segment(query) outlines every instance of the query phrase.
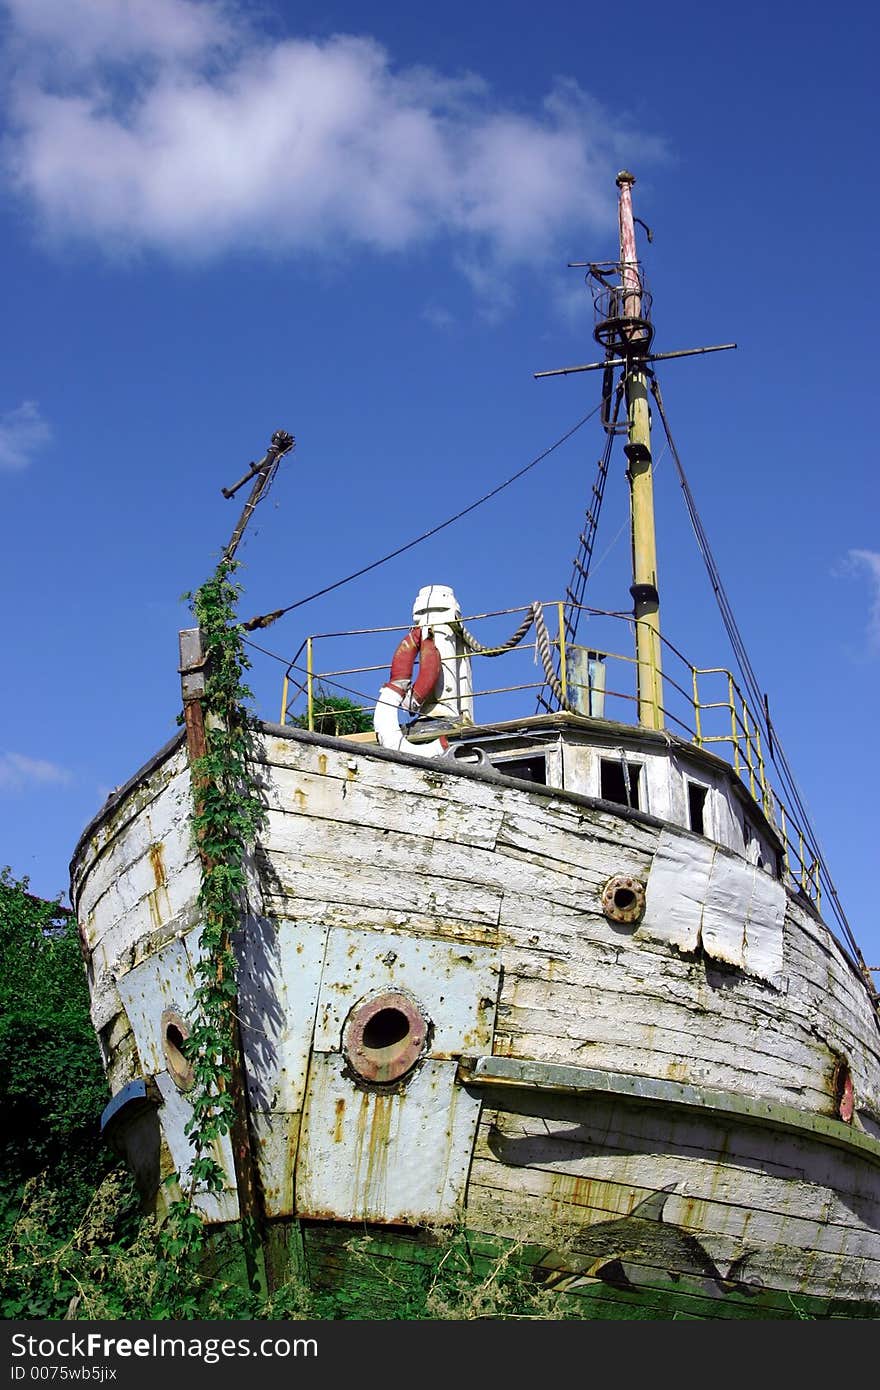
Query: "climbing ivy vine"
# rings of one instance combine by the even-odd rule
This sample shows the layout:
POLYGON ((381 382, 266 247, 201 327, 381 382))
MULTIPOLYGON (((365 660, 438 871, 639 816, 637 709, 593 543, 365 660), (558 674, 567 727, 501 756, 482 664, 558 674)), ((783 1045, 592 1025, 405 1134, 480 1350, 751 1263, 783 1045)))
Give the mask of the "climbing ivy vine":
POLYGON ((193 1067, 194 1085, 189 1097, 193 1112, 186 1128, 194 1154, 185 1190, 178 1174, 171 1175, 181 1194, 171 1203, 161 1242, 166 1255, 196 1259, 204 1244, 204 1225, 193 1201, 198 1192, 220 1192, 225 1178, 217 1157, 218 1141, 234 1127, 233 1058, 237 1046, 236 965, 232 944, 245 901, 245 854, 263 822, 264 811, 251 768, 252 723, 245 704, 253 696, 243 677, 249 666, 235 605, 242 588, 232 579, 237 563, 223 558, 211 578, 193 594, 187 594, 202 634, 206 676, 203 701, 206 752, 192 762, 193 832, 202 865, 202 882, 198 903, 202 925, 190 1034, 183 1048, 193 1067))

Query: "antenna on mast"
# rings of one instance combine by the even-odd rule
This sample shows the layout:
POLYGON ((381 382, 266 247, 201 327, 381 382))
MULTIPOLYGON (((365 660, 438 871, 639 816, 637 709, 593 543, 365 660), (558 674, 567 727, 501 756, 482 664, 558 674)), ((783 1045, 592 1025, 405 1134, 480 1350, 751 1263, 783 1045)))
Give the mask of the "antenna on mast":
POLYGON ((295 438, 285 431, 278 429, 272 434, 271 441, 266 453, 260 461, 251 464, 247 472, 229 488, 221 488, 223 496, 229 499, 251 478, 255 480, 247 501, 230 540, 223 553, 226 560, 232 559, 253 511, 274 478, 281 458, 295 446, 295 438))

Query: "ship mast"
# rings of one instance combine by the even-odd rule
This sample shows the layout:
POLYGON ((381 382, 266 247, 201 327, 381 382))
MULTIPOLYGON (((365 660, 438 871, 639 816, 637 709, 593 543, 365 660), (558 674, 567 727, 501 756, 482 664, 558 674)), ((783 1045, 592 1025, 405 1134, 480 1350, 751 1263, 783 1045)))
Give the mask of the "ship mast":
POLYGON ((619 205, 621 305, 621 355, 625 357, 625 391, 627 411, 627 442, 623 448, 627 457, 631 507, 632 583, 630 590, 633 599, 637 669, 638 715, 640 725, 653 729, 663 728, 662 670, 650 424, 645 356, 650 348, 650 331, 642 315, 642 288, 637 259, 631 189, 635 179, 627 170, 618 173, 619 205))
MULTIPOLYGON (((616 176, 619 193, 619 260, 614 262, 569 262, 570 268, 586 267, 596 315, 594 338, 605 351, 605 360, 535 372, 536 379, 599 370, 603 372, 602 425, 610 437, 623 431, 617 422, 617 402, 623 394, 626 402, 625 442, 630 498, 633 609, 636 648, 638 721, 642 727, 657 730, 664 728, 663 689, 648 383, 660 403, 655 380, 648 364, 660 360, 700 355, 737 347, 732 343, 658 353, 652 353, 651 295, 646 288, 636 252, 635 223, 639 221, 652 241, 652 232, 633 214, 631 189, 636 177, 625 169, 616 176), (617 368, 623 368, 615 404, 613 380, 617 368)), ((571 644, 575 641, 579 602, 588 571, 579 552, 575 557, 573 579, 567 592, 571 604, 565 632, 571 644)), ((587 530, 580 538, 588 567, 610 449, 610 438, 587 518, 587 530)))

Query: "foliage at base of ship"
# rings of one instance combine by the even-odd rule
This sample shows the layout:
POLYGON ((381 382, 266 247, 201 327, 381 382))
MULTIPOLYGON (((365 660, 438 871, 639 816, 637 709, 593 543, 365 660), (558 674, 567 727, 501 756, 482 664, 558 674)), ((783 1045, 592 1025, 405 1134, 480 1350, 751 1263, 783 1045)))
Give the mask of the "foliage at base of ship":
MULTIPOLYGON (((99 1120, 108 1095, 97 1041, 89 1015, 89 1004, 76 921, 58 904, 31 895, 27 878, 15 879, 8 867, 0 871, 0 1114, 0 1237, 7 1252, 24 1200, 37 1186, 63 1194, 63 1202, 45 1216, 46 1239, 62 1241, 68 1230, 67 1215, 80 1216, 113 1160, 100 1139, 99 1120)), ((39 1305, 33 1316, 44 1315, 39 1305)))

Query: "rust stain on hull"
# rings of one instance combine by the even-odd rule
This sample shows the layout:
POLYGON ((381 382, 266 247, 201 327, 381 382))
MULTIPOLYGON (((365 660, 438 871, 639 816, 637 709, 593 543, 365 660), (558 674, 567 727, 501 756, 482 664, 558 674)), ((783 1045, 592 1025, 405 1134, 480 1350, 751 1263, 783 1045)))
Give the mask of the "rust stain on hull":
POLYGON ((164 848, 161 842, 152 842, 148 849, 148 855, 153 875, 155 887, 147 893, 148 907, 152 924, 155 929, 159 929, 172 914, 167 889, 167 874, 164 859, 164 848))
POLYGON ((164 849, 162 843, 156 842, 150 845, 148 852, 151 865, 153 871, 156 889, 167 888, 167 878, 164 860, 164 849))

